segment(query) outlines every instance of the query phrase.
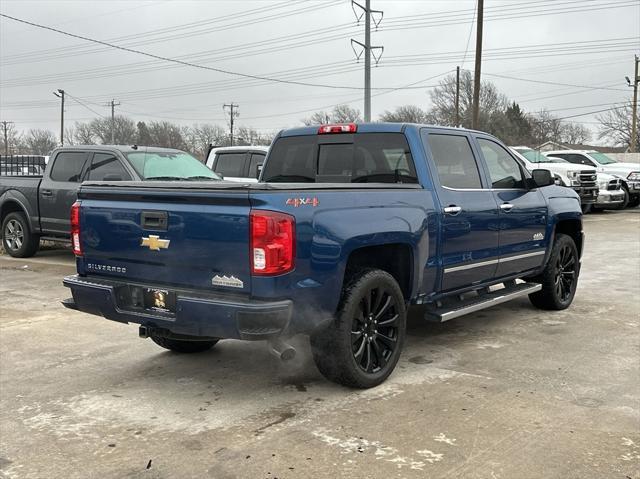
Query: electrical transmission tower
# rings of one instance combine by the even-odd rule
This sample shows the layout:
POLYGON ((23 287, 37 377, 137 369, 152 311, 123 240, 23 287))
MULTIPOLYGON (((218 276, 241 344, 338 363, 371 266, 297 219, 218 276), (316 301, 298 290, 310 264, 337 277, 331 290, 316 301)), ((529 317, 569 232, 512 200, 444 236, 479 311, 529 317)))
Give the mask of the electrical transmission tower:
POLYGON ((111 145, 115 144, 115 106, 118 106, 122 104, 118 101, 112 99, 111 101, 106 104, 106 106, 110 106, 111 110, 111 145))
POLYGON ((9 125, 11 125, 15 123, 11 121, 2 121, 3 128, 4 132, 4 149, 5 155, 8 155, 8 131, 9 125))
POLYGON ((223 110, 226 112, 229 108, 230 120, 230 145, 233 146, 234 140, 234 122, 235 118, 239 116, 237 109, 239 108, 239 105, 232 102, 229 104, 223 104, 223 110))
POLYGON ((373 56, 376 66, 379 62, 384 50, 384 46, 371 46, 370 36, 371 34, 371 26, 372 16, 376 30, 383 18, 384 12, 379 10, 372 10, 370 6, 370 0, 366 0, 364 6, 354 0, 352 0, 352 7, 358 24, 363 16, 365 19, 365 40, 364 44, 351 38, 351 45, 358 61, 364 54, 364 122, 371 122, 371 57, 373 56), (360 46, 362 50, 358 52, 353 44, 360 46), (379 15, 379 18, 375 19, 374 15, 379 15), (375 52, 378 52, 377 56, 375 52))

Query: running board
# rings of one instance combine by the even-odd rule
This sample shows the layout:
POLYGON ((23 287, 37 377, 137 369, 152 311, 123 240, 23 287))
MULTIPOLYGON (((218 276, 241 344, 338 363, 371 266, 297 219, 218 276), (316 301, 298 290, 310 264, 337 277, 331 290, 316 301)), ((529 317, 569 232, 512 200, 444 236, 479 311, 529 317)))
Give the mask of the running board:
POLYGON ((429 310, 425 313, 425 318, 430 321, 435 322, 444 322, 468 314, 482 310, 509 301, 518 297, 525 296, 538 291, 542 290, 542 285, 534 283, 521 283, 517 284, 511 283, 503 288, 495 291, 481 293, 474 297, 461 300, 451 305, 453 307, 440 307, 429 310))

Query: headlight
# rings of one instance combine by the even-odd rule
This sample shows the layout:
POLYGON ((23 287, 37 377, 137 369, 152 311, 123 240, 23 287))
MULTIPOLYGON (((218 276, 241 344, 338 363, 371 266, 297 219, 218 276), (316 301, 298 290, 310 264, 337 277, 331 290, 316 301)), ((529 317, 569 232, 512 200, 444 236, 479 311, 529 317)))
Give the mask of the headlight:
POLYGON ((636 172, 631 172, 627 177, 628 180, 635 181, 640 181, 640 171, 634 171, 636 172))
POLYGON ((569 178, 576 179, 580 172, 578 171, 567 171, 567 175, 569 178))

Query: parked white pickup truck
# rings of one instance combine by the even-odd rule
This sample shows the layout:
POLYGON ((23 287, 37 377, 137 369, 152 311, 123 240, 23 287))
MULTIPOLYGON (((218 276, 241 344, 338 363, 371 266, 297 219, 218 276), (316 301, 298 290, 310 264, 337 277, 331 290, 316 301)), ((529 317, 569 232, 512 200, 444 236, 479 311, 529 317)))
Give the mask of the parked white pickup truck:
POLYGON ((220 147, 212 148, 207 156, 206 166, 229 181, 247 183, 257 183, 265 158, 269 148, 265 146, 231 146, 229 147, 220 147))
POLYGON ((618 162, 612 159, 600 152, 593 150, 558 150, 554 151, 545 152, 546 156, 560 158, 581 167, 595 167, 600 174, 600 172, 615 176, 622 180, 622 188, 625 193, 624 206, 634 207, 640 205, 640 165, 636 163, 630 163, 618 162))
POLYGON ((577 192, 580 198, 583 211, 589 210, 590 206, 596 204, 599 192, 596 168, 589 166, 584 166, 578 167, 559 158, 553 158, 552 155, 546 156, 538 151, 525 146, 509 147, 525 164, 527 170, 532 171, 533 169, 542 168, 550 170, 554 176, 557 184, 568 187, 577 192))

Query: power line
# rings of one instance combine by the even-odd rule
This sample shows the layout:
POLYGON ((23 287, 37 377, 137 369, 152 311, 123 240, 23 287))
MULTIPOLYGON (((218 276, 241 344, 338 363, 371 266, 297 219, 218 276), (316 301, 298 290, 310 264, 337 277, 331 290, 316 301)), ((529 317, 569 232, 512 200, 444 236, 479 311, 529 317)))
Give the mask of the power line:
POLYGON ((66 95, 82 106, 95 114, 104 118, 107 118, 101 114, 96 111, 84 103, 79 99, 77 97, 73 96, 67 92, 66 91, 66 95))
POLYGON ((189 62, 137 50, 117 45, 88 37, 63 31, 59 29, 32 22, 8 15, 0 13, 0 17, 2 17, 38 28, 61 34, 67 36, 110 47, 119 50, 137 54, 161 60, 195 68, 236 76, 272 82, 277 83, 335 89, 363 90, 361 87, 353 87, 337 85, 327 85, 305 82, 293 81, 243 73, 208 66, 189 62))
POLYGON ((463 57, 459 68, 463 68, 465 62, 469 47, 474 25, 477 6, 477 1, 479 0, 476 0, 476 2, 473 9, 473 16, 467 39, 466 45, 463 57))
POLYGON ((485 75, 490 76, 507 79, 536 83, 553 85, 570 87, 577 88, 594 89, 598 89, 616 91, 625 91, 627 90, 616 88, 612 88, 591 86, 570 84, 540 80, 529 79, 525 78, 521 78, 498 74, 485 73, 485 75))
MULTIPOLYGON (((230 26, 242 26, 246 25, 246 20, 236 21, 240 18, 279 9, 293 5, 307 2, 310 0, 295 0, 297 1, 282 2, 278 4, 260 8, 247 10, 225 16, 191 22, 171 27, 164 27, 159 29, 106 39, 110 42, 132 40, 137 40, 127 45, 130 46, 148 44, 143 38, 166 33, 171 33, 186 29, 192 32, 195 27, 205 25, 211 25, 223 22, 227 19, 232 19, 237 22, 229 25, 223 25, 222 28, 230 26)), ((35 50, 28 52, 6 56, 5 59, 23 59, 31 57, 47 59, 60 57, 56 53, 66 56, 72 56, 95 53, 107 49, 93 49, 78 51, 77 45, 41 50, 35 50)), ((156 39, 159 41, 165 41, 171 38, 166 36, 156 39)), ((265 21, 268 17, 259 17, 257 21, 265 21)), ((216 31, 219 31, 221 27, 217 27, 216 31)))

